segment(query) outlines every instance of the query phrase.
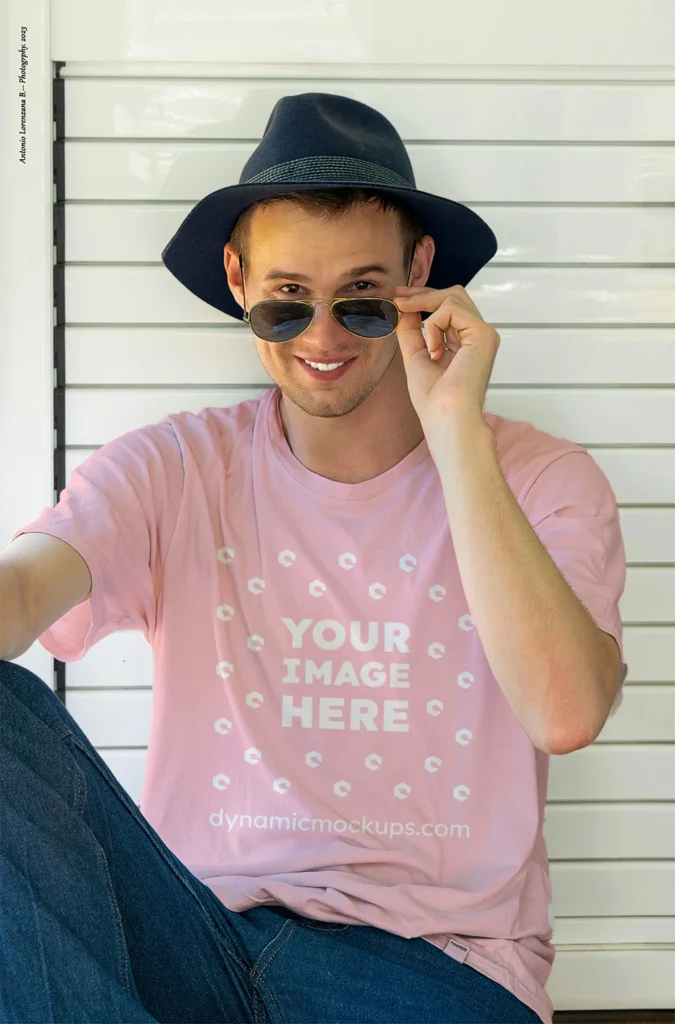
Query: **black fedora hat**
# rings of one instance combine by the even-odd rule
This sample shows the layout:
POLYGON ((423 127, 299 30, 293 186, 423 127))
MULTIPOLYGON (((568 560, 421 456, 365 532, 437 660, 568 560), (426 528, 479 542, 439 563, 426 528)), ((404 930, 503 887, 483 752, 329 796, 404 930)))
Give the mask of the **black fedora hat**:
POLYGON ((433 236, 436 248, 427 286, 441 289, 457 284, 465 286, 497 252, 497 238, 484 220, 466 206, 449 199, 418 190, 404 142, 390 121, 375 109, 352 98, 326 93, 306 93, 282 97, 274 106, 261 141, 244 166, 239 183, 216 190, 197 202, 161 253, 164 265, 192 293, 222 312, 242 320, 244 312, 230 291, 223 263, 223 250, 242 211, 260 200, 296 191, 314 191, 328 188, 355 187, 374 190, 398 196, 416 213, 427 233, 433 236))

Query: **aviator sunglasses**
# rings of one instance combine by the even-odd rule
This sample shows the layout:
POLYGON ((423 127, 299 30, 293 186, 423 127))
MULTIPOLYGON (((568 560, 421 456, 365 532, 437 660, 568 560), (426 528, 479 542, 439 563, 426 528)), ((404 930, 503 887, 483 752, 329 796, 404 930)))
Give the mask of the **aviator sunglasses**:
MULTIPOLYGON (((300 336, 310 327, 314 319, 317 304, 328 304, 332 317, 350 334, 367 339, 376 339, 388 337, 396 331, 400 318, 400 311, 394 300, 382 297, 364 296, 365 297, 328 300, 271 299, 258 301, 242 317, 258 337, 269 342, 287 342, 300 336)), ((413 246, 407 278, 409 280, 416 247, 413 246)), ((240 260, 243 287, 243 260, 240 260)))

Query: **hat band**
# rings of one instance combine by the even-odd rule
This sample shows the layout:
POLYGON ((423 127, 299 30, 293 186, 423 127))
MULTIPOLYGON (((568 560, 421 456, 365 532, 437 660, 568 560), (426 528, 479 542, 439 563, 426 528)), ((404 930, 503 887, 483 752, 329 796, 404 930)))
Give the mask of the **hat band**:
POLYGON ((331 156, 316 156, 302 158, 275 165, 245 180, 240 184, 324 181, 353 182, 362 184, 385 185, 414 189, 415 185, 399 174, 381 165, 351 157, 331 156))

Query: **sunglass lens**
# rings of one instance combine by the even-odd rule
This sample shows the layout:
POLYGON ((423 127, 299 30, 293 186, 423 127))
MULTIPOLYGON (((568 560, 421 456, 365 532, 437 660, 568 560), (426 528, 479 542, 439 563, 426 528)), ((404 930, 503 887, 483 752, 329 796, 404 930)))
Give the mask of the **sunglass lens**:
POLYGON ((299 336, 309 325, 313 316, 313 308, 310 304, 285 300, 266 300, 253 306, 250 312, 250 324, 255 334, 262 339, 272 342, 285 342, 299 336))
POLYGON ((397 306, 391 300, 372 298, 342 300, 333 307, 334 316, 342 326, 353 334, 366 338, 377 338, 389 336, 397 328, 399 316, 397 306))

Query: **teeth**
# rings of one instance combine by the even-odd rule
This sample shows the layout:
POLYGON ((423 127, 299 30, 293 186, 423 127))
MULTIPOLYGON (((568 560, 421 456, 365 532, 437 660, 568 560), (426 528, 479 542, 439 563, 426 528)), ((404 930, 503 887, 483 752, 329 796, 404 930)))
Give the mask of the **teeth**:
POLYGON ((327 371, 335 369, 344 364, 345 361, 327 364, 325 363, 319 363, 311 362, 307 360, 303 360, 309 365, 314 368, 318 369, 322 371, 327 371))

